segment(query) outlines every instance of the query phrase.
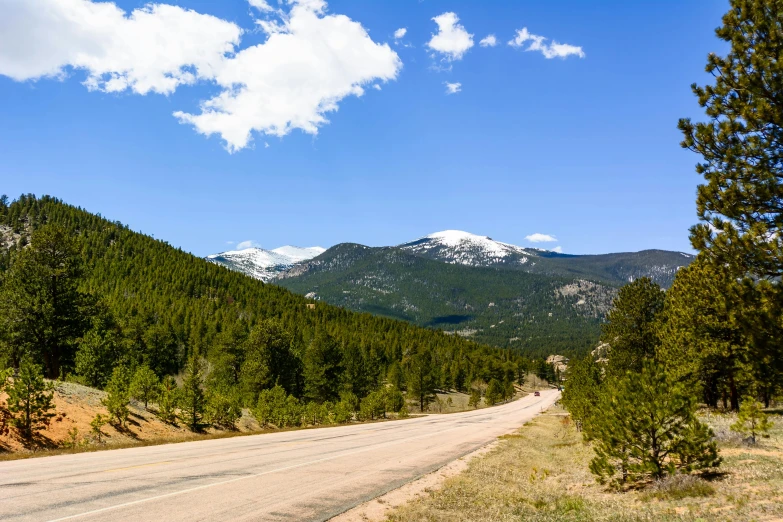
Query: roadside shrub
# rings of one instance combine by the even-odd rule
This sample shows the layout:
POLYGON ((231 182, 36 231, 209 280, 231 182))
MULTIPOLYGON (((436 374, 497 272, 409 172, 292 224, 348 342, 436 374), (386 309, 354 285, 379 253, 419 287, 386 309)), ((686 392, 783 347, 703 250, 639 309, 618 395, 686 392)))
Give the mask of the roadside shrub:
POLYGON ((378 390, 371 393, 362 399, 360 405, 360 416, 361 420, 375 420, 375 419, 385 415, 385 399, 383 390, 378 390))
POLYGON ((679 500, 690 497, 705 497, 715 495, 715 488, 702 478, 692 475, 675 475, 655 481, 641 498, 648 500, 653 498, 661 500, 679 500))
POLYGON ((774 424, 768 418, 768 417, 762 410, 762 404, 752 397, 747 397, 742 402, 737 421, 729 427, 733 431, 748 436, 748 443, 755 444, 757 440, 757 436, 766 436, 774 424))
POLYGON ((176 422, 176 399, 178 394, 176 381, 173 377, 169 376, 164 378, 160 386, 158 394, 158 407, 157 416, 165 422, 170 424, 176 422))
POLYGON ((129 370, 123 366, 116 366, 113 371, 106 388, 107 396, 102 400, 102 404, 106 407, 116 426, 124 428, 130 413, 128 406, 130 399, 130 390, 131 376, 129 370))
POLYGON ((588 436, 594 440, 595 457, 589 466, 599 482, 617 484, 637 481, 650 477, 657 479, 679 472, 689 472, 718 466, 721 462, 711 429, 699 421, 695 416, 696 406, 694 398, 681 383, 672 378, 657 363, 645 362, 640 373, 629 372, 623 377, 607 381, 606 392, 602 395, 595 413, 585 427, 588 436))
POLYGON ((205 420, 211 424, 225 429, 232 430, 236 430, 236 422, 242 417, 242 406, 241 395, 238 389, 224 386, 208 387, 207 393, 205 413, 205 420))

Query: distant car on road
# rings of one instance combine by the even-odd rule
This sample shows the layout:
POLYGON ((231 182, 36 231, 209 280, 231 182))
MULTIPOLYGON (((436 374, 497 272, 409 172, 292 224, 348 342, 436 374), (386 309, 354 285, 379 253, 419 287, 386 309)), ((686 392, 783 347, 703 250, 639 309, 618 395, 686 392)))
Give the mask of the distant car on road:
POLYGON ((535 391, 534 394, 534 396, 540 396, 540 392, 539 391, 535 391))

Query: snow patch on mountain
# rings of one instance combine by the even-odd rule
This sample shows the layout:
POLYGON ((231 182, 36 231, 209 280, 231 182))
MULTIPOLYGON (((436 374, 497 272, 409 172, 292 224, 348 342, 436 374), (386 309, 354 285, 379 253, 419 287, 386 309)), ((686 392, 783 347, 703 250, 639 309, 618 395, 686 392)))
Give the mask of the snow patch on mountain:
POLYGON ((227 267, 263 281, 267 282, 282 272, 292 267, 294 264, 314 258, 326 250, 321 247, 311 247, 305 248, 293 246, 283 246, 272 250, 267 250, 255 247, 244 249, 224 252, 207 256, 207 260, 227 267))
POLYGON ((482 236, 459 230, 447 230, 437 232, 400 245, 398 246, 413 253, 433 257, 445 262, 474 266, 486 266, 513 260, 522 265, 528 261, 527 256, 536 256, 535 249, 527 249, 514 245, 494 240, 487 236, 482 236))
POLYGON ((283 255, 288 257, 295 262, 298 262, 311 259, 323 253, 326 249, 322 247, 309 247, 305 248, 293 246, 283 246, 273 249, 271 252, 283 255))

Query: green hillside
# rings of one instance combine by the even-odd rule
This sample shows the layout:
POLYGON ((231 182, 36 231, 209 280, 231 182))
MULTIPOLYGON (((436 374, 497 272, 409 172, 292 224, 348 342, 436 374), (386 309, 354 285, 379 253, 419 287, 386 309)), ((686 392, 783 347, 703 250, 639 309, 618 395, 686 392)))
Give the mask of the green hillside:
POLYGON ((578 277, 601 281, 616 285, 623 285, 646 276, 664 288, 670 287, 678 270, 687 265, 694 259, 693 255, 679 252, 660 250, 645 250, 639 252, 615 253, 596 255, 569 255, 550 252, 541 253, 541 257, 529 271, 536 273, 568 277, 578 277))
POLYGON ((330 249, 320 256, 293 269, 275 283, 296 292, 351 309, 409 321, 418 325, 443 330, 455 336, 462 336, 484 343, 513 348, 527 355, 544 356, 554 353, 574 354, 586 351, 597 342, 600 331, 600 323, 616 292, 615 286, 557 276, 548 276, 501 268, 472 267, 427 259, 397 248, 372 248, 355 244, 342 244, 330 249))
MULTIPOLYGON (((334 343, 340 350, 336 365, 340 389, 356 391, 359 396, 379 386, 391 371, 398 385, 404 385, 410 361, 425 357, 436 386, 455 386, 454 376, 458 376, 462 387, 473 379, 506 381, 530 364, 516 354, 396 320, 351 311, 318 301, 312 310, 307 303, 316 303, 279 286, 269 285, 204 260, 120 224, 46 196, 25 195, 9 204, 5 198, 0 203, 0 269, 6 292, 15 292, 13 278, 25 277, 13 268, 26 250, 31 234, 52 224, 63 228, 75 244, 85 272, 78 288, 94 301, 86 327, 63 347, 62 374, 78 373, 77 362, 87 349, 82 337, 110 340, 96 348, 91 344, 89 353, 104 370, 102 377, 93 377, 103 384, 115 365, 150 365, 159 376, 178 373, 193 352, 208 359, 212 366, 224 368, 232 385, 255 378, 248 349, 271 349, 267 341, 258 341, 269 328, 253 337, 258 326, 270 319, 285 335, 286 369, 275 366, 275 351, 269 372, 255 390, 280 382, 295 396, 302 396, 308 387, 307 356, 320 334, 320 347, 334 343)), ((20 351, 48 350, 31 340, 24 345, 8 310, 0 311, 0 357, 12 364, 20 351)))

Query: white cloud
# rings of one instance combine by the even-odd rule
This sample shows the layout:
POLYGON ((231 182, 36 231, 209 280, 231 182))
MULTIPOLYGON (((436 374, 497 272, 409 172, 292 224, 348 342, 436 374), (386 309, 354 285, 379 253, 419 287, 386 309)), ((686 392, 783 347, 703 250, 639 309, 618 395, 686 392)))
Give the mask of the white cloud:
POLYGON ((495 35, 491 34, 480 40, 479 45, 483 47, 493 47, 497 45, 497 39, 495 35))
POLYGON ((563 252, 562 246, 556 246, 551 250, 552 252, 561 253, 563 252))
POLYGON ((240 242, 235 246, 239 250, 256 247, 256 248, 260 248, 258 244, 255 240, 248 240, 240 242))
POLYGON ((398 28, 394 33, 394 37, 397 41, 398 40, 402 38, 406 35, 407 31, 407 28, 398 28))
POLYGON ((377 83, 372 85, 372 88, 379 91, 382 90, 382 87, 378 84, 377 83))
POLYGON ((525 237, 526 240, 536 243, 541 242, 553 242, 557 241, 556 237, 551 235, 539 233, 534 233, 525 237))
MULTIPOLYGON (((174 112, 180 122, 192 124, 202 135, 220 134, 231 153, 249 145, 253 131, 282 137, 296 128, 314 135, 327 122, 326 114, 338 109, 338 102, 348 96, 362 96, 364 86, 396 79, 402 64, 397 54, 386 44, 375 43, 360 24, 343 15, 327 15, 324 0, 287 0, 290 12, 274 11, 275 19, 255 21, 267 34, 266 42, 238 50, 242 30, 235 23, 167 4, 149 4, 128 14, 113 3, 84 0, 23 0, 4 5, 0 19, 0 74, 18 81, 35 80, 46 77, 64 78, 72 70, 85 70, 87 88, 106 92, 173 93, 179 86, 203 81, 214 82, 222 91, 202 103, 200 113, 174 112)), ((268 1, 248 0, 252 6, 265 11, 268 1)))
POLYGON ((266 0, 248 0, 248 3, 252 6, 263 12, 271 12, 275 9, 269 5, 266 0))
POLYGON ((461 92, 461 83, 457 82, 456 83, 444 82, 446 86, 446 94, 457 94, 455 93, 461 92))
POLYGON ((433 35, 427 45, 431 49, 444 55, 444 58, 449 61, 460 60, 463 56, 474 44, 472 34, 468 33, 462 25, 458 23, 459 19, 455 13, 451 12, 446 12, 432 19, 438 26, 438 33, 433 35))
POLYGON ((299 0, 281 23, 258 22, 268 35, 266 42, 241 50, 232 58, 226 60, 215 80, 224 90, 218 95, 202 103, 200 114, 191 114, 180 111, 173 113, 181 122, 192 124, 202 135, 220 134, 231 153, 247 146, 254 130, 267 135, 283 136, 296 129, 316 135, 319 127, 327 123, 326 113, 337 110, 339 101, 348 96, 361 96, 364 92, 363 86, 378 80, 386 81, 395 79, 402 65, 398 55, 386 44, 375 43, 360 24, 343 15, 324 15, 325 3, 315 0, 299 0))
POLYGON ((264 146, 265 148, 269 148, 270 146, 268 142, 264 142, 264 146))
POLYGON ((531 41, 525 51, 540 51, 547 59, 556 58, 564 58, 573 55, 584 58, 585 54, 580 46, 559 43, 553 40, 551 44, 544 43, 548 38, 530 33, 526 27, 516 31, 514 38, 508 42, 508 45, 517 48, 523 47, 526 42, 531 41))
POLYGON ((151 92, 170 94, 183 84, 192 84, 198 79, 212 79, 221 67, 226 53, 233 52, 242 32, 237 25, 212 16, 170 5, 151 4, 127 14, 111 2, 98 3, 85 0, 25 0, 5 5, 0 20, 0 73, 17 81, 34 80, 44 77, 64 77, 69 67, 87 71, 86 86, 91 90, 119 92, 129 89, 139 94, 151 92))

